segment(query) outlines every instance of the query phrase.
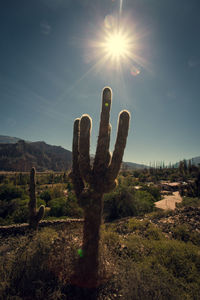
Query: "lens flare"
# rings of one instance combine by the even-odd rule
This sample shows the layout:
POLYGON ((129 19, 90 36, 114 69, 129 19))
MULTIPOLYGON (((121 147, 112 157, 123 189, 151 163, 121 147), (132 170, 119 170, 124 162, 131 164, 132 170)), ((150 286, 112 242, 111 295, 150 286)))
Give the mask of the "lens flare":
POLYGON ((77 250, 79 257, 81 257, 82 259, 83 255, 83 250, 82 249, 78 249, 78 252, 77 250))
POLYGON ((136 76, 140 74, 140 69, 135 66, 131 66, 130 71, 131 75, 136 76))

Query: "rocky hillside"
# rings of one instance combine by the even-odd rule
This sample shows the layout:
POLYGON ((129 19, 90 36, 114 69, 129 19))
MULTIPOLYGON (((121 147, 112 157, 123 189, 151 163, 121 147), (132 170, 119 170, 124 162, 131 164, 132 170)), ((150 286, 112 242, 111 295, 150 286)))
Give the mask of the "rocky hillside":
MULTIPOLYGON (((44 142, 31 142, 22 140, 18 138, 0 135, 0 171, 16 171, 23 172, 30 171, 30 169, 33 165, 38 171, 44 171, 48 170, 57 171, 64 171, 70 168, 71 164, 72 155, 71 151, 65 149, 60 146, 54 146, 47 144, 44 142)), ((123 162, 122 169, 126 170, 137 169, 142 169, 146 167, 145 165, 128 162, 123 162)), ((91 163, 93 160, 95 155, 91 155, 91 163)))
POLYGON ((38 171, 44 171, 48 170, 57 171, 64 171, 70 168, 71 164, 71 152, 59 146, 53 146, 49 145, 44 142, 34 142, 30 143, 20 140, 14 144, 0 144, 0 171, 19 171, 21 172, 26 171, 30 171, 30 169, 33 165, 38 171))

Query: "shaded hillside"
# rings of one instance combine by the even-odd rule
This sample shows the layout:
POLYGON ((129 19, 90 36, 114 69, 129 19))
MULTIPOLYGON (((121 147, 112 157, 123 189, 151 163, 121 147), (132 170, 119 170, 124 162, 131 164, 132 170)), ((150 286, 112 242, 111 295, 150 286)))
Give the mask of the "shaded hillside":
POLYGON ((0 170, 5 171, 30 171, 30 168, 33 166, 39 171, 51 170, 56 171, 63 171, 68 169, 71 165, 71 152, 59 146, 53 146, 49 145, 44 142, 36 142, 28 143, 22 140, 21 140, 14 144, 0 144, 0 170))

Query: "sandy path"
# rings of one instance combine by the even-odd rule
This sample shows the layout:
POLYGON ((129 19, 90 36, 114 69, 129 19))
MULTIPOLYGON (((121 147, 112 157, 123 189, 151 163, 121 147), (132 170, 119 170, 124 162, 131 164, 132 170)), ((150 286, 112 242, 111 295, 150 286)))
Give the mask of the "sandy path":
POLYGON ((164 196, 164 199, 161 200, 157 202, 155 202, 155 206, 162 209, 166 210, 169 209, 174 210, 176 207, 175 203, 177 203, 178 201, 178 203, 182 201, 182 197, 180 195, 178 191, 176 193, 175 191, 172 195, 164 196))

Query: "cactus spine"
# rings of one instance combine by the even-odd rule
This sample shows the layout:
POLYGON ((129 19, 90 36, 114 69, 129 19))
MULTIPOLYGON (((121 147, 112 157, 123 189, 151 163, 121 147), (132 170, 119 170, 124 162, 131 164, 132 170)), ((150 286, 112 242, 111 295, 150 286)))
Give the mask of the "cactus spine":
POLYGON ((45 209, 44 205, 41 205, 38 211, 37 211, 35 187, 36 186, 35 177, 36 172, 34 167, 33 167, 30 172, 30 186, 29 190, 30 194, 29 209, 29 227, 32 229, 37 230, 40 220, 43 218, 45 209))
POLYGON ((101 118, 96 153, 93 165, 91 168, 89 151, 90 145, 90 136, 92 124, 92 120, 89 115, 83 115, 80 119, 76 119, 74 123, 73 138, 73 153, 72 160, 73 160, 71 176, 77 198, 80 205, 84 210, 83 244, 82 245, 83 256, 80 260, 79 269, 79 273, 74 280, 77 284, 88 287, 94 287, 98 285, 100 280, 98 272, 99 270, 99 251, 100 227, 102 219, 103 200, 103 194, 112 190, 116 185, 116 178, 119 172, 125 147, 128 134, 130 115, 128 111, 124 110, 119 114, 117 138, 113 155, 109 152, 109 148, 111 128, 109 121, 112 98, 112 90, 107 86, 103 91, 102 99, 101 118))

